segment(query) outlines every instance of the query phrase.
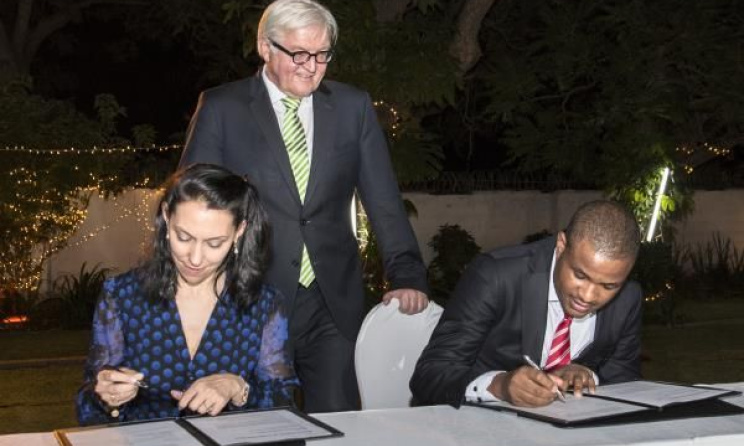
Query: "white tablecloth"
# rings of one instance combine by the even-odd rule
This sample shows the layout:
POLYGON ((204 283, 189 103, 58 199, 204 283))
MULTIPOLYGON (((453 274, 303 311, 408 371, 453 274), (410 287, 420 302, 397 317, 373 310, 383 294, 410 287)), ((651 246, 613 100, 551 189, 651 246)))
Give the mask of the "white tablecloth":
MULTIPOLYGON (((680 420, 587 428, 561 428, 511 414, 472 407, 463 407, 457 410, 447 406, 436 406, 410 409, 394 409, 317 415, 316 417, 347 434, 343 438, 313 442, 311 446, 367 446, 390 445, 421 446, 544 446, 609 446, 621 445, 690 446, 744 446, 744 414, 731 416, 684 419, 680 420)), ((744 383, 717 385, 721 387, 744 391, 744 383)), ((744 408, 744 397, 726 399, 744 408)))
MULTIPOLYGON (((434 406, 417 408, 376 410, 315 415, 319 419, 346 433, 344 437, 308 442, 309 446, 374 446, 391 445, 414 446, 514 446, 614 446, 618 445, 657 446, 744 446, 744 415, 698 418, 658 422, 588 428, 558 428, 545 423, 519 417, 506 413, 464 406, 459 411, 448 406, 434 406)), ((0 446, 58 446, 51 433, 37 433, 0 436, 0 446)), ((718 385, 722 387, 744 391, 744 383, 718 385)), ((735 397, 728 401, 744 407, 744 397, 735 397)))

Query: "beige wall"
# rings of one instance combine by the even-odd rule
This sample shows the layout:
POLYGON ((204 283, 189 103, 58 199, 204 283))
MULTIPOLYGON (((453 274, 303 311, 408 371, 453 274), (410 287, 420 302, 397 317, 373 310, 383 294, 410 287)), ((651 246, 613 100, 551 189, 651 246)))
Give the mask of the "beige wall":
POLYGON ((694 196, 695 206, 693 214, 685 221, 677 225, 677 241, 691 244, 710 242, 713 232, 719 232, 725 237, 730 238, 739 251, 744 250, 744 190, 711 191, 697 191, 694 196))
MULTIPOLYGON (((545 229, 554 233, 565 226, 573 212, 582 203, 602 196, 597 191, 565 191, 550 193, 531 191, 495 191, 475 193, 471 195, 432 195, 420 193, 410 193, 403 196, 413 202, 418 211, 418 217, 410 219, 427 263, 432 259, 432 251, 427 245, 440 226, 446 224, 458 224, 472 235, 484 251, 497 247, 521 242, 525 236, 545 229)), ((122 272, 136 264, 143 254, 145 246, 149 241, 155 194, 148 190, 131 191, 111 200, 95 197, 91 200, 86 221, 70 242, 70 246, 52 258, 44 276, 51 280, 62 274, 78 272, 83 261, 92 266, 97 264, 122 272), (92 233, 98 233, 86 241, 82 239, 92 233)), ((730 238, 739 249, 744 249, 744 190, 698 191, 695 196, 695 211, 686 221, 678 226, 678 241, 689 243, 707 242, 715 230, 730 238)))
POLYGON ((68 247, 48 259, 43 278, 43 287, 60 276, 70 273, 77 275, 84 261, 88 269, 98 265, 103 268, 111 268, 116 272, 126 271, 140 260, 150 240, 151 223, 153 219, 152 209, 155 204, 156 194, 153 190, 141 189, 130 191, 108 199, 95 195, 91 197, 87 211, 87 218, 70 240, 68 247))
POLYGON ((410 220, 419 241, 424 258, 427 263, 432 259, 433 253, 427 244, 443 224, 458 225, 469 232, 484 252, 502 246, 521 243, 525 236, 545 230, 555 233, 566 225, 572 214, 583 202, 602 197, 597 191, 564 191, 553 193, 543 193, 536 191, 499 191, 497 192, 477 192, 470 195, 432 195, 419 193, 405 194, 405 198, 413 202, 418 212, 418 216, 410 220))

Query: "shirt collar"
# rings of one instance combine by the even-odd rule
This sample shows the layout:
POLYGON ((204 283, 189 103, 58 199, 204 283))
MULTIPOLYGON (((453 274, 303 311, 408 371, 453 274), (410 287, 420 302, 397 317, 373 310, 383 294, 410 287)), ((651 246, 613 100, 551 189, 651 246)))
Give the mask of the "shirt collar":
MULTIPOLYGON (((261 71, 261 76, 267 88, 270 100, 273 106, 278 107, 283 110, 285 105, 280 101, 284 98, 288 96, 280 90, 277 85, 270 80, 266 73, 266 66, 264 65, 261 71)), ((300 107, 303 107, 308 101, 312 101, 312 96, 307 96, 309 97, 301 98, 300 107)))
POLYGON ((554 249, 551 262, 550 273, 548 301, 551 302, 555 302, 559 301, 555 287, 554 278, 554 271, 556 260, 556 253, 554 249))

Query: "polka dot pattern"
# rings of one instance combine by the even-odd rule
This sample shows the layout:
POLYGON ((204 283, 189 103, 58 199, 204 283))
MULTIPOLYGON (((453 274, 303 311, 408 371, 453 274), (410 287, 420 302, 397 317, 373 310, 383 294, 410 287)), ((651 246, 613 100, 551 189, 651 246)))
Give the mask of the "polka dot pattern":
POLYGON ((177 401, 170 396, 170 390, 185 390, 198 378, 221 373, 231 373, 241 375, 250 384, 248 407, 271 407, 277 404, 285 404, 292 400, 292 388, 298 384, 289 359, 287 341, 287 322, 282 295, 268 286, 263 287, 260 298, 245 311, 240 312, 228 294, 221 296, 211 315, 197 351, 192 359, 189 354, 175 301, 152 304, 142 295, 135 270, 107 280, 94 317, 93 339, 85 372, 85 383, 75 400, 81 425, 179 416, 177 401), (119 418, 113 419, 104 411, 93 390, 97 373, 104 366, 128 367, 143 373, 150 388, 140 390, 136 398, 122 407, 119 418))

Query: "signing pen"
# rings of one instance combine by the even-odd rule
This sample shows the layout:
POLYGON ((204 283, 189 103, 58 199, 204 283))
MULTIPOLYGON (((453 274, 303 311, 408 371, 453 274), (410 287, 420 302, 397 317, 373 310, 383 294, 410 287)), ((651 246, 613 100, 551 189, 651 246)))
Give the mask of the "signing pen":
MULTIPOLYGON (((523 358, 526 363, 533 368, 540 371, 544 370, 536 364, 528 355, 523 355, 523 358)), ((560 389, 556 387, 555 392, 559 400, 563 402, 566 402, 565 396, 563 394, 560 389)))
MULTIPOLYGON (((148 389, 149 385, 143 380, 137 380, 133 381, 117 381, 117 383, 128 384, 133 384, 138 387, 144 389, 148 389)), ((120 367, 117 367, 114 369, 120 372, 127 373, 127 371, 120 367)))

